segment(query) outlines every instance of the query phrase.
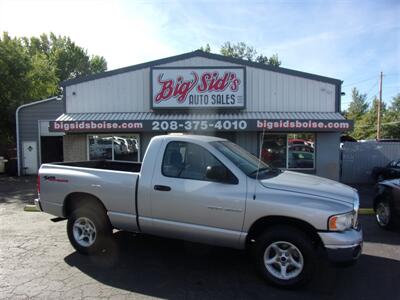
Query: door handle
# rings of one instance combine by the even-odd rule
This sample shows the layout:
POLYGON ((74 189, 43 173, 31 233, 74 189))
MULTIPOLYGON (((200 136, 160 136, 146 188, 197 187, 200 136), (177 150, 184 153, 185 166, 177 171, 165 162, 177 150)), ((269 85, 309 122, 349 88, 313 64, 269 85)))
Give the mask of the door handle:
POLYGON ((154 188, 154 190, 163 191, 170 191, 171 189, 171 187, 162 185, 155 185, 154 188))

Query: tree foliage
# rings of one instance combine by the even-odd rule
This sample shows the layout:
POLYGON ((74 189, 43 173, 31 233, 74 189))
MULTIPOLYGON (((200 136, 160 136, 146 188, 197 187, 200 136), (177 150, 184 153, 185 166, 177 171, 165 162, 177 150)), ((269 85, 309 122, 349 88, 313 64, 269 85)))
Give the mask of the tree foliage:
POLYGON ((350 119, 354 120, 358 120, 364 115, 368 108, 367 98, 367 94, 361 94, 356 88, 352 88, 352 100, 349 106, 347 113, 347 117, 350 119))
MULTIPOLYGON (((275 54, 270 57, 268 57, 262 54, 258 54, 258 53, 254 47, 248 45, 243 42, 239 42, 235 44, 228 41, 224 43, 221 47, 219 51, 221 55, 236 58, 244 59, 252 62, 256 62, 260 63, 267 64, 279 67, 281 63, 277 54, 275 54)), ((206 44, 207 45, 199 49, 205 52, 211 52, 210 44, 206 44)))
POLYGON ((69 37, 57 36, 52 33, 48 34, 43 34, 38 37, 33 37, 11 38, 7 32, 3 32, 3 34, 0 38, 0 103, 1 107, 0 114, 0 143, 9 142, 12 140, 15 134, 15 110, 20 105, 60 94, 59 85, 61 81, 77 77, 105 71, 108 67, 105 58, 100 56, 89 56, 87 50, 75 44, 69 37))
MULTIPOLYGON (((352 100, 347 111, 345 113, 346 118, 354 121, 354 129, 350 134, 354 136, 357 139, 376 139, 377 124, 377 120, 379 100, 375 97, 370 106, 366 101, 366 95, 361 93, 355 88, 352 89, 352 100)), ((381 106, 381 138, 400 138, 400 94, 397 94, 392 100, 391 105, 387 107, 387 105, 383 102, 381 106)))

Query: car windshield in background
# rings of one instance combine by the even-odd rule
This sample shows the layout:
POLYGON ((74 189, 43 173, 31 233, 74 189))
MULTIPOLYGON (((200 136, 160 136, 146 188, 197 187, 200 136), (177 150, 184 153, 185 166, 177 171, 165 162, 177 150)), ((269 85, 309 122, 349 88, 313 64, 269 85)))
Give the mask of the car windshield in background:
POLYGON ((255 178, 257 175, 257 170, 259 170, 258 178, 264 178, 266 175, 271 176, 269 175, 280 173, 274 169, 269 166, 239 146, 231 142, 227 141, 221 141, 216 142, 211 142, 212 147, 213 146, 226 157, 231 161, 248 176, 255 178))

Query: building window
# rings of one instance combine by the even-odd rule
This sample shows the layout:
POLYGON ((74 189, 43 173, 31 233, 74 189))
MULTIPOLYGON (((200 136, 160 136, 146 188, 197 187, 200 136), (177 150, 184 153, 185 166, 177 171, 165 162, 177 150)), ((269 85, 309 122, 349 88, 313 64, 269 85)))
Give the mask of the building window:
POLYGON ((139 161, 140 157, 139 152, 139 135, 133 134, 128 135, 122 134, 124 135, 88 135, 88 160, 100 160, 105 159, 109 160, 132 161, 139 161))
POLYGON ((291 133, 289 134, 265 134, 262 142, 261 157, 262 160, 271 166, 276 168, 291 169, 315 169, 315 134, 309 133, 291 133))

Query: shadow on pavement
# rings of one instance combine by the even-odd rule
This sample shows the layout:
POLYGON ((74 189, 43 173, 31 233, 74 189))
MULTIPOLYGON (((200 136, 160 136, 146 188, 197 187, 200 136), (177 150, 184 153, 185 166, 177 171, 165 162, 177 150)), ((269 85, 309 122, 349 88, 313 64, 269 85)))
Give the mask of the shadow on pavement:
POLYGON ((0 203, 5 204, 14 204, 12 203, 22 204, 33 203, 33 201, 37 196, 36 185, 37 177, 33 176, 11 177, 3 175, 0 175, 0 203))
POLYGON ((388 230, 380 228, 375 220, 375 216, 361 216, 360 221, 362 225, 364 236, 364 242, 378 243, 382 244, 395 245, 400 245, 400 227, 395 228, 388 230), (369 218, 369 220, 365 219, 369 218))
POLYGON ((65 257, 65 262, 105 285, 149 296, 171 299, 186 298, 205 299, 267 299, 319 299, 323 297, 340 297, 344 299, 371 299, 381 296, 381 289, 396 290, 400 275, 400 261, 393 260, 372 256, 363 255, 357 265, 349 268, 337 268, 324 261, 319 261, 317 274, 309 285, 302 289, 294 291, 286 291, 275 288, 267 284, 257 276, 250 259, 244 251, 200 245, 178 241, 144 236, 137 236, 124 232, 116 232, 115 237, 115 242, 110 246, 110 250, 98 256, 89 257, 81 255, 75 252, 65 257))

